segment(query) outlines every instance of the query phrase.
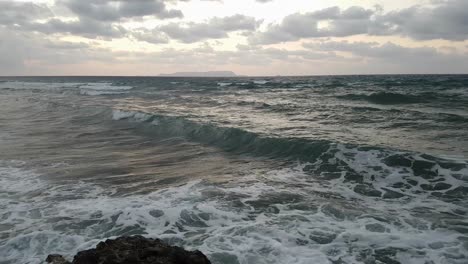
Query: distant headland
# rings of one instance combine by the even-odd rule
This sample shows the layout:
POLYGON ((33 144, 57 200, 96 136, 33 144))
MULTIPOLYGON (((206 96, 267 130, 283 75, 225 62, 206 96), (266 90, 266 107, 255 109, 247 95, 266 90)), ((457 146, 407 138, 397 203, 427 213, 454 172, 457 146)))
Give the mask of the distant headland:
POLYGON ((240 76, 231 71, 207 71, 205 72, 177 72, 169 74, 161 74, 158 76, 167 77, 236 77, 240 76))

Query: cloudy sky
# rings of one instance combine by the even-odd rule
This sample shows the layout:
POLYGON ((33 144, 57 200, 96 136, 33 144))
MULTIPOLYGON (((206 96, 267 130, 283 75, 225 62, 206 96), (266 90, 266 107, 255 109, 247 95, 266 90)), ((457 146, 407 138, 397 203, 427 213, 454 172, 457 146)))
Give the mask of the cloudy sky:
POLYGON ((86 0, 0 0, 0 75, 155 75, 180 71, 231 70, 242 75, 299 75, 389 73, 468 73, 468 0, 86 0))

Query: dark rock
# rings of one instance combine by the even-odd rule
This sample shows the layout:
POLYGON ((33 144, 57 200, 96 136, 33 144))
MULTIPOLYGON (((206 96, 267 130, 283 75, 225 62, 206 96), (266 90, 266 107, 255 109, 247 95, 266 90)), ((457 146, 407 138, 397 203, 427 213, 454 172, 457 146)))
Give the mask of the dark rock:
MULTIPOLYGON (((180 247, 171 246, 158 239, 150 239, 139 236, 134 236, 130 237, 120 237, 114 240, 107 240, 98 244, 96 248, 79 252, 74 258, 72 264, 151 264, 209 264, 211 263, 204 254, 199 251, 187 251, 180 247)), ((54 264, 70 264, 70 262, 66 262, 63 257, 56 255, 48 255, 46 262, 54 264)))
POLYGON ((359 194, 372 197, 379 197, 383 194, 379 191, 374 189, 370 186, 362 184, 359 184, 355 186, 354 191, 359 194))
POLYGON ((60 255, 52 254, 53 255, 49 255, 46 259, 47 264, 48 263, 55 264, 71 264, 67 260, 60 255))

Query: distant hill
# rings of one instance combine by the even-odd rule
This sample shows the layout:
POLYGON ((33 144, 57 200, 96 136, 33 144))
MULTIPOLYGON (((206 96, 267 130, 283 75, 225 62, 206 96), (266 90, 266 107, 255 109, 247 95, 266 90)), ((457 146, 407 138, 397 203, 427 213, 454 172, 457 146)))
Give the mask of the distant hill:
POLYGON ((209 71, 205 72, 179 72, 168 74, 161 74, 158 76, 169 77, 234 77, 238 76, 238 75, 231 71, 209 71))

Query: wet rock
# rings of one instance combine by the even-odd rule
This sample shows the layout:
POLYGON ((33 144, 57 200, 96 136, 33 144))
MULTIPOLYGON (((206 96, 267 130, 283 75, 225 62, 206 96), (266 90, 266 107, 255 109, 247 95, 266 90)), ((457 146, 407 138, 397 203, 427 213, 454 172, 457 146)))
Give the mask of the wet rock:
MULTIPOLYGON (((133 236, 131 237, 120 237, 114 240, 107 240, 98 244, 96 248, 79 252, 75 256, 71 264, 99 264, 103 263, 110 264, 173 264, 207 264, 211 263, 204 254, 199 251, 187 251, 180 247, 171 246, 158 239, 150 239, 139 236, 133 236)), ((63 257, 56 255, 48 255, 46 262, 54 264, 68 264, 71 262, 56 262, 63 261, 63 257)))
POLYGON ((374 189, 370 186, 362 184, 359 184, 355 186, 354 191, 359 194, 372 197, 381 197, 382 193, 379 191, 374 189))
POLYGON ((396 154, 396 155, 389 156, 382 160, 382 162, 388 166, 395 167, 411 167, 412 163, 412 160, 407 157, 403 155, 396 154))
POLYGON ((60 255, 52 254, 53 255, 49 255, 46 259, 47 264, 48 263, 55 264, 71 264, 67 260, 60 255))

